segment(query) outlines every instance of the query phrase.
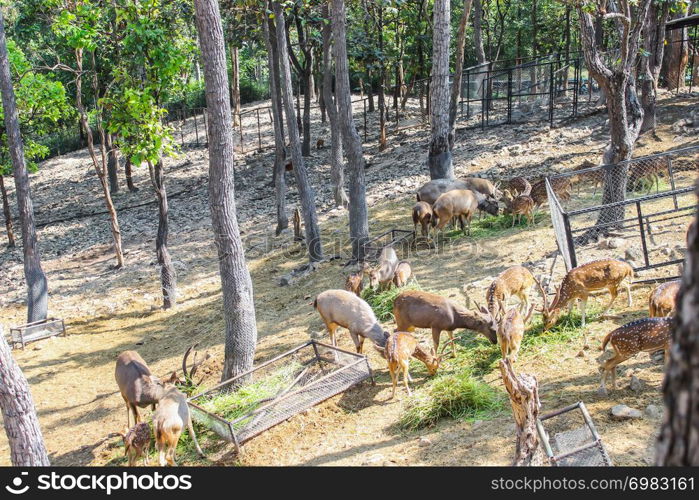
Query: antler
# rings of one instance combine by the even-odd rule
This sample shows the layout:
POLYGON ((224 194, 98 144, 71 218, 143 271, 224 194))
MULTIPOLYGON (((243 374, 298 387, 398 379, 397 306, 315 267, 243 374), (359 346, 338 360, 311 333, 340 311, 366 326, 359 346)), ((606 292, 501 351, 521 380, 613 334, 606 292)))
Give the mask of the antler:
POLYGON ((537 278, 533 278, 538 287, 542 296, 543 302, 543 307, 542 312, 550 310, 549 309, 548 301, 547 297, 547 294, 540 282, 537 278))
MULTIPOLYGON (((198 345, 198 343, 196 343, 188 348, 183 358, 182 366, 184 377, 187 382, 192 382, 193 378, 197 371, 200 366, 210 359, 213 356, 207 352, 202 359, 197 362, 197 351, 194 352, 193 363, 188 373, 187 370, 187 359, 189 355, 198 345)), ((199 385, 201 383, 201 379, 200 381, 195 385, 199 385)))

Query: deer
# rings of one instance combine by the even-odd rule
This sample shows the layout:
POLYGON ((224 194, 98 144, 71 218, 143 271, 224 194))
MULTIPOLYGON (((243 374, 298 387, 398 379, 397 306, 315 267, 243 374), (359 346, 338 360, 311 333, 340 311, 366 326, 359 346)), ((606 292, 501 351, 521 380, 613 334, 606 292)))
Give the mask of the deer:
POLYGON ((509 268, 498 275, 493 281, 486 291, 486 304, 489 314, 494 318, 503 313, 510 297, 517 296, 520 301, 520 312, 524 312, 525 308, 529 305, 529 295, 531 287, 535 284, 535 279, 532 273, 524 266, 518 265, 509 268))
POLYGON ((393 312, 398 331, 414 332, 415 328, 431 328, 435 353, 439 350, 441 332, 447 330, 452 344, 452 356, 456 357, 456 347, 453 342, 453 331, 460 328, 464 328, 475 331, 484 335, 493 343, 497 342, 496 332, 497 328, 496 320, 484 309, 475 314, 458 306, 443 296, 427 292, 414 290, 409 290, 400 293, 394 301, 393 312))
POLYGON ((442 357, 437 357, 433 348, 427 349, 421 345, 415 337, 409 332, 396 331, 388 337, 385 347, 382 352, 387 361, 389 373, 392 381, 392 393, 389 399, 393 399, 395 396, 397 384, 401 371, 403 374, 403 381, 409 396, 412 394, 407 381, 412 381, 409 372, 410 357, 412 357, 424 363, 430 376, 435 374, 440 364, 442 357))
POLYGON ((417 202, 423 201, 433 206, 440 195, 453 190, 471 190, 476 198, 478 205, 478 210, 493 215, 497 215, 499 211, 498 200, 500 195, 498 190, 488 180, 480 179, 490 183, 492 189, 485 185, 479 186, 487 192, 492 191, 496 196, 492 196, 471 188, 472 184, 466 179, 458 179, 454 180, 444 179, 436 179, 426 183, 417 190, 417 202))
POLYGON ((384 247, 380 255, 377 267, 369 271, 369 283, 371 288, 378 288, 380 290, 385 290, 391 287, 396 268, 399 262, 395 250, 391 247, 384 247))
POLYGON ((158 406, 153 415, 153 425, 155 434, 156 448, 159 454, 159 466, 169 465, 176 466, 175 455, 176 447, 183 429, 187 427, 197 452, 201 458, 205 456, 197 440, 192 423, 186 396, 173 385, 168 384, 158 406))
POLYGON ((428 203, 423 201, 419 201, 413 206, 412 213, 412 217, 414 225, 414 233, 417 234, 417 228, 418 222, 421 226, 421 233, 423 237, 429 237, 429 229, 433 213, 431 205, 428 203))
POLYGON ((135 424, 142 422, 138 411, 139 407, 143 408, 150 406, 154 410, 164 393, 164 382, 152 374, 147 364, 136 351, 129 350, 122 353, 117 357, 115 372, 116 381, 127 408, 127 428, 130 428, 130 416, 133 412, 135 424))
POLYGON ((363 289, 363 280, 365 271, 369 268, 367 262, 363 262, 359 270, 347 276, 345 283, 345 290, 349 291, 360 297, 363 289))
POLYGON ((126 428, 120 435, 123 439, 125 452, 124 453, 128 458, 128 466, 135 466, 138 458, 142 457, 144 466, 149 465, 149 459, 148 455, 151 439, 151 433, 149 425, 144 422, 140 422, 130 429, 126 428))
POLYGON ((465 184, 466 188, 472 191, 480 193, 497 201, 501 198, 502 194, 499 190, 498 185, 494 184, 488 179, 476 177, 468 177, 459 179, 461 181, 465 184))
POLYGON ((508 181, 508 189, 513 195, 517 196, 521 195, 528 196, 531 194, 532 187, 528 180, 523 177, 519 176, 513 178, 508 181))
MULTIPOLYGON (((566 201, 570 199, 572 192, 572 185, 570 179, 566 177, 555 177, 550 179, 551 185, 554 192, 560 199, 566 201)), ((534 202, 535 207, 539 207, 548 201, 545 180, 545 179, 541 179, 533 184, 530 196, 534 202)))
MULTIPOLYGON (((541 285, 537 280, 543 299, 542 311, 544 322, 544 329, 547 330, 554 326, 560 316, 561 310, 567 305, 570 313, 575 305, 576 300, 580 299, 580 308, 582 319, 582 327, 585 327, 585 313, 587 301, 591 292, 607 288, 611 297, 609 303, 603 312, 603 316, 609 311, 618 295, 618 289, 623 284, 627 290, 628 306, 632 307, 632 299, 629 280, 634 276, 633 268, 626 262, 614 259, 602 259, 592 261, 572 269, 568 272, 557 289, 555 297, 552 303, 548 305, 547 296, 541 285)), ((585 344, 587 347, 587 338, 585 333, 585 344)))
POLYGON ((512 227, 514 227, 516 222, 519 223, 522 216, 525 216, 527 221, 527 225, 530 225, 533 221, 534 200, 529 195, 520 195, 514 196, 509 190, 505 190, 502 199, 506 206, 504 213, 512 215, 512 227))
POLYGON ((354 294, 345 290, 330 289, 320 293, 314 300, 313 305, 320 315, 325 324, 333 346, 336 346, 336 331, 338 327, 346 328, 349 332, 358 353, 362 352, 364 340, 368 338, 379 347, 384 347, 388 334, 380 325, 372 309, 365 301, 354 294))
POLYGON ((611 375, 613 389, 616 389, 616 369, 617 365, 641 352, 652 352, 663 349, 666 365, 669 359, 669 352, 672 338, 671 331, 672 318, 645 318, 628 323, 612 331, 604 338, 601 348, 603 354, 600 360, 601 384, 599 390, 603 395, 607 393, 605 383, 607 376, 611 375), (614 356, 604 360, 606 345, 611 344, 614 356))
POLYGON ((437 228, 437 230, 442 230, 447 223, 454 217, 458 218, 462 232, 469 235, 471 234, 470 228, 472 216, 478 208, 478 203, 476 197, 472 191, 468 190, 453 190, 440 195, 433 205, 433 211, 432 226, 437 228), (467 231, 464 226, 464 216, 466 220, 467 231))
POLYGON ((498 324, 497 337, 503 359, 510 359, 514 362, 517 358, 526 325, 528 324, 534 309, 533 304, 524 318, 518 308, 512 307, 498 319, 498 324))
POLYGON ((592 169, 598 165, 590 160, 585 160, 582 164, 578 165, 573 168, 573 172, 578 172, 572 178, 577 186, 577 192, 580 193, 580 185, 584 182, 591 182, 594 188, 593 195, 596 194, 598 187, 602 185, 604 178, 604 170, 602 169, 587 170, 592 169))
POLYGON ((676 307, 676 302, 677 294, 680 288, 681 280, 674 280, 662 284, 656 287, 652 292, 649 298, 649 317, 668 317, 674 315, 676 307))
POLYGON ((319 138, 316 143, 316 148, 319 150, 323 148, 325 144, 325 142, 323 138, 319 138))
POLYGON ((410 264, 406 261, 401 261, 396 268, 393 280, 393 284, 398 288, 404 287, 412 275, 412 270, 410 264))

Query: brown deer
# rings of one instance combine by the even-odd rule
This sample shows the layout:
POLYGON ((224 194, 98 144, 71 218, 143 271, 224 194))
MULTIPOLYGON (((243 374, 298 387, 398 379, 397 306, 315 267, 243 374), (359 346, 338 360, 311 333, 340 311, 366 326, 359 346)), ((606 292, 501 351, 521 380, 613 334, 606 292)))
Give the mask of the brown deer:
POLYGON ((349 291, 360 297, 363 289, 363 280, 365 271, 369 268, 367 262, 363 262, 359 270, 347 276, 345 283, 345 290, 349 291))
POLYGON ((592 183, 594 188, 593 195, 596 194, 598 187, 602 185, 604 178, 604 169, 600 169, 588 170, 598 166, 595 162, 586 159, 583 163, 574 167, 572 171, 577 172, 571 179, 577 186, 577 192, 580 193, 580 187, 584 182, 588 182, 592 183))
POLYGON ((433 206, 433 212, 432 225, 441 231, 448 222, 454 217, 458 218, 462 232, 466 234, 470 235, 471 218, 478 208, 478 202, 474 193, 469 190, 452 190, 441 195, 435 202, 433 206), (464 216, 466 219, 468 232, 464 226, 464 216))
POLYGON ((401 261, 396 268, 394 275, 393 282, 396 287, 400 288, 405 286, 412 275, 412 270, 410 264, 406 261, 401 261))
POLYGON ((520 301, 520 312, 524 312, 529 304, 529 295, 531 287, 535 284, 535 279, 531 272, 523 266, 517 265, 509 268, 499 274, 491 284, 486 291, 486 303, 487 309, 491 317, 495 318, 504 312, 509 298, 516 295, 520 301))
POLYGON ((128 458, 128 466, 135 466, 138 458, 143 457, 143 465, 146 466, 149 464, 149 450, 151 439, 151 433, 149 425, 144 422, 140 422, 130 429, 127 428, 120 434, 124 443, 125 454, 128 458))
POLYGON ((515 196, 523 195, 524 196, 529 196, 532 190, 532 186, 526 178, 520 176, 512 178, 508 182, 508 190, 515 196))
POLYGON ((672 318, 644 318, 626 324, 612 331, 604 339, 600 350, 605 351, 607 344, 611 344, 614 353, 613 357, 600 362, 601 384, 599 389, 601 393, 606 394, 605 382, 608 375, 611 375, 613 389, 616 389, 616 369, 617 365, 641 352, 653 352, 664 348, 665 354, 665 363, 669 358, 669 352, 671 341, 671 330, 672 318))
POLYGON ((320 138, 317 140, 316 147, 318 150, 323 148, 325 144, 324 139, 322 138, 320 138))
POLYGON ((138 407, 144 408, 150 406, 154 410, 156 405, 164 394, 164 383, 157 377, 152 375, 150 370, 146 363, 136 351, 125 351, 119 355, 116 362, 115 377, 118 386, 127 408, 127 428, 130 428, 130 413, 133 412, 136 425, 141 422, 138 407))
POLYGON ((441 361, 441 356, 437 357, 433 348, 425 349, 411 333, 398 331, 388 337, 384 351, 384 355, 387 360, 389 372, 392 382, 392 394, 390 400, 395 396, 397 383, 401 372, 403 373, 403 381, 408 394, 411 395, 411 391, 407 382, 412 380, 409 374, 409 370, 410 358, 412 357, 424 363, 430 376, 435 374, 441 361))
MULTIPOLYGON (((570 199, 572 192, 572 187, 571 180, 566 177, 556 177, 550 179, 553 191, 560 199, 566 201, 570 199)), ((539 207, 548 201, 545 180, 542 178, 533 184, 530 196, 534 202, 535 207, 539 207)))
POLYGON ((677 280, 664 283, 656 287, 652 292, 649 298, 649 317, 667 317, 673 315, 675 312, 677 294, 680 288, 681 280, 677 280))
POLYGON ((523 317, 518 308, 511 308, 505 313, 503 317, 499 318, 498 325, 497 337, 503 359, 510 359, 516 362, 525 328, 529 321, 535 307, 531 306, 527 315, 523 317))
POLYGON ((378 322, 372 309, 365 301, 354 294, 345 290, 326 290, 318 295, 314 301, 314 308, 318 311, 326 326, 333 346, 337 346, 335 333, 338 327, 347 328, 358 353, 362 352, 364 339, 368 338, 380 347, 384 346, 388 335, 378 322))
POLYGON ((176 447, 183 429, 187 427, 197 452, 201 458, 205 456, 198 443, 192 423, 186 396, 173 385, 168 384, 157 408, 153 415, 153 425, 155 434, 156 448, 159 453, 159 465, 164 466, 168 464, 172 466, 176 465, 175 457, 176 447))
POLYGON ((417 228, 418 222, 421 226, 421 234, 425 237, 429 237, 429 229, 433 213, 432 207, 429 203, 422 201, 418 201, 414 206, 412 210, 412 217, 414 224, 414 231, 417 236, 417 228))
POLYGON ((471 190, 476 198, 478 205, 478 210, 486 212, 492 215, 497 215, 499 210, 497 201, 500 197, 500 193, 494 185, 485 179, 478 179, 475 184, 467 179, 457 179, 453 180, 445 179, 436 179, 426 183, 417 190, 417 201, 423 201, 433 206, 441 194, 454 190, 471 190), (478 191, 479 188, 485 192, 478 191), (486 181, 482 183, 478 181, 486 181))
MULTIPOLYGON (((601 259, 584 264, 570 270, 563 279, 552 303, 548 306, 546 294, 541 286, 537 281, 544 300, 542 311, 545 330, 553 327, 560 316, 562 309, 567 305, 570 313, 578 298, 580 302, 580 308, 582 319, 582 326, 585 327, 585 313, 587 301, 591 292, 608 288, 611 297, 609 303, 605 309, 603 315, 609 311, 617 296, 619 287, 623 284, 626 288, 628 297, 628 306, 632 306, 632 300, 629 281, 634 275, 632 267, 626 262, 614 259, 601 259)), ((585 346, 588 340, 585 336, 585 346)))
POLYGON ((493 343, 497 342, 497 325, 495 319, 489 315, 488 310, 482 309, 480 314, 467 311, 442 296, 424 291, 409 290, 400 293, 394 301, 393 312, 398 330, 412 332, 417 328, 431 328, 435 352, 439 349, 440 336, 442 331, 446 330, 449 334, 452 344, 452 355, 456 356, 456 347, 453 342, 453 331, 459 328, 464 328, 475 331, 484 335, 493 343))
POLYGON ((472 191, 483 194, 485 196, 497 200, 501 199, 502 194, 499 190, 497 185, 485 178, 473 177, 460 178, 459 180, 465 184, 466 188, 472 191))
POLYGON ((514 227, 516 222, 519 223, 522 216, 525 216, 527 221, 527 225, 530 225, 533 221, 534 201, 529 195, 523 195, 513 196, 509 190, 505 190, 502 200, 505 204, 506 207, 503 213, 512 215, 512 227, 514 227))
POLYGON ((391 287, 396 268, 399 262, 398 258, 395 251, 392 247, 384 247, 380 255, 377 268, 370 270, 369 275, 369 284, 371 288, 377 288, 381 290, 389 289, 391 287))

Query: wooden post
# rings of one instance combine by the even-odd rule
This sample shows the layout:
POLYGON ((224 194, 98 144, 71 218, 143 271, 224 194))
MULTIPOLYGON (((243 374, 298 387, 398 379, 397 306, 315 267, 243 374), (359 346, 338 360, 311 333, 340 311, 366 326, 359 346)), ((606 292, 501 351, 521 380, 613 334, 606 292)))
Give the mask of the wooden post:
POLYGON ((501 360, 499 365, 504 385, 508 393, 510 400, 516 425, 516 449, 515 456, 512 466, 535 466, 545 464, 545 459, 540 446, 536 426, 540 405, 538 394, 538 383, 536 377, 523 373, 517 376, 514 371, 510 360, 501 360))

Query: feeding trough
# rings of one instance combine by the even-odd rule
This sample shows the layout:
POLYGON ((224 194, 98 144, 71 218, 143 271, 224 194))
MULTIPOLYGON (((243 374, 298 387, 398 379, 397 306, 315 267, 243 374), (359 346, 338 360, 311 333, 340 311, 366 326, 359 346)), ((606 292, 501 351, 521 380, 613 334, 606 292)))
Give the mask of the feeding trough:
POLYGON ((398 245, 402 245, 409 244, 414 238, 415 234, 413 230, 398 229, 394 228, 378 235, 367 242, 364 247, 365 253, 365 258, 370 261, 377 261, 384 247, 395 247, 398 245))
POLYGON ((224 439, 234 444, 238 452, 242 444, 263 432, 297 414, 369 378, 374 379, 366 356, 343 350, 314 340, 305 343, 262 364, 245 373, 226 381, 203 393, 194 396, 188 399, 193 420, 207 427, 224 439))
POLYGON ((65 327, 63 319, 51 318, 41 320, 18 326, 10 327, 10 337, 9 341, 13 347, 20 345, 23 350, 27 343, 58 335, 65 334, 65 327))
POLYGON ((548 414, 537 420, 537 431, 552 466, 612 466, 611 460, 583 402, 579 402, 548 414), (544 428, 543 421, 547 421, 547 428, 544 428))

